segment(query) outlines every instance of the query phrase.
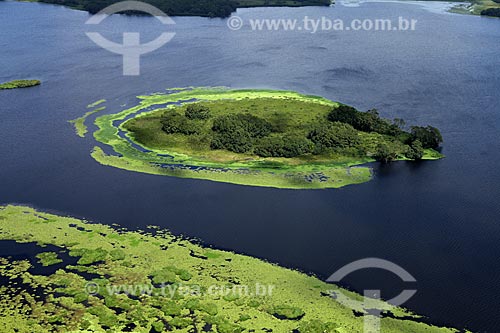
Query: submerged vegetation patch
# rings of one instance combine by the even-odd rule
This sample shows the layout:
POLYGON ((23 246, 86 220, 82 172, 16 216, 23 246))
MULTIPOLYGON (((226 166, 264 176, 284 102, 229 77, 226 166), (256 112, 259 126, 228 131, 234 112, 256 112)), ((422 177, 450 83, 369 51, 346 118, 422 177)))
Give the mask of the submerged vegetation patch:
MULTIPOLYGON (((38 212, 31 208, 19 206, 0 206, 0 240, 14 240, 19 243, 36 243, 57 246, 79 260, 76 265, 61 268, 47 275, 38 275, 32 272, 30 261, 0 257, 0 275, 9 281, 0 286, 0 332, 202 332, 227 333, 242 332, 359 333, 363 331, 363 318, 355 314, 352 309, 325 295, 341 292, 358 301, 361 296, 293 270, 283 268, 257 259, 220 250, 205 248, 152 226, 149 232, 134 232, 99 224, 90 224, 80 220, 38 212)), ((382 332, 443 333, 459 332, 453 329, 436 327, 417 321, 416 316, 401 308, 393 308, 388 316, 381 318, 382 332)), ((48 265, 58 260, 55 253, 46 252, 36 256, 48 265)), ((356 307, 356 313, 366 313, 370 310, 356 307)))
POLYGON ((296 189, 335 188, 371 180, 371 169, 363 164, 377 160, 388 162, 395 160, 437 159, 443 157, 435 150, 442 141, 439 131, 432 127, 413 127, 408 131, 404 130, 405 124, 400 118, 390 122, 381 118, 376 110, 361 112, 353 108, 321 97, 305 95, 290 91, 260 90, 233 90, 222 88, 191 88, 171 90, 167 93, 139 96, 140 104, 122 111, 97 117, 95 123, 99 129, 93 134, 96 141, 111 147, 116 155, 107 154, 97 145, 91 154, 99 163, 128 170, 161 175, 210 180, 237 184, 296 189))

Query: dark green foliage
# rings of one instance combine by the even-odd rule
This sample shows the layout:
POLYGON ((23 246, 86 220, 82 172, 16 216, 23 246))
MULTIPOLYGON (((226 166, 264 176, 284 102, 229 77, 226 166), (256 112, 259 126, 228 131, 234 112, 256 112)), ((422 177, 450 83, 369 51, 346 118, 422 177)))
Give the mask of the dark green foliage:
POLYGON ((443 141, 442 136, 440 132, 437 128, 430 126, 424 127, 416 126, 411 127, 412 141, 419 140, 424 148, 434 148, 432 149, 438 148, 443 141))
POLYGON ((481 15, 485 16, 500 17, 500 8, 490 8, 483 10, 481 13, 481 15))
POLYGON ((393 125, 400 129, 400 130, 404 130, 404 129, 406 125, 406 123, 404 119, 399 118, 395 118, 393 121, 393 125))
POLYGON ((193 104, 189 104, 186 109, 185 113, 185 117, 192 120, 196 119, 203 120, 210 118, 211 114, 210 115, 210 110, 207 106, 200 104, 197 103, 193 104))
MULTIPOLYGON (((180 1, 174 0, 148 0, 146 2, 156 7, 169 15, 184 15, 199 16, 222 17, 228 17, 236 8, 236 3, 231 0, 184 0, 180 1)), ((63 5, 88 11, 93 14, 98 12, 107 6, 120 1, 114 0, 42 0, 42 2, 57 4, 63 5)), ((129 12, 126 14, 135 14, 144 15, 144 13, 139 13, 129 12)))
POLYGON ((389 144, 382 144, 378 145, 377 150, 374 157, 379 161, 384 163, 388 163, 394 161, 398 156, 394 146, 389 144))
POLYGON ((355 128, 357 127, 352 124, 357 124, 358 120, 358 114, 361 113, 354 108, 350 106, 345 105, 341 105, 336 108, 333 109, 327 116, 329 121, 336 122, 340 122, 350 124, 354 126, 355 128))
POLYGON ((407 153, 406 152, 405 156, 410 159, 417 160, 423 159, 422 158, 424 154, 424 150, 422 144, 419 140, 416 140, 411 143, 407 153))
MULTIPOLYGON (((247 0, 147 0, 146 2, 156 7, 169 15, 176 16, 195 16, 218 17, 227 17, 238 8, 242 7, 263 6, 270 6, 282 4, 292 6, 308 5, 321 6, 326 6, 330 5, 329 0, 300 0, 283 2, 274 0, 258 2, 247 0)), ((118 0, 41 0, 41 2, 63 5, 88 11, 93 14, 110 5, 119 2, 118 0)), ((144 14, 142 13, 127 13, 130 14, 144 14)))
POLYGON ((411 144, 414 140, 411 134, 405 131, 401 131, 398 135, 395 136, 396 139, 402 143, 407 145, 411 144))
POLYGON ((393 135, 393 136, 397 135, 402 131, 399 127, 401 124, 400 120, 393 124, 384 119, 380 118, 378 111, 374 109, 364 112, 357 111, 355 108, 345 105, 341 105, 338 107, 333 109, 328 115, 328 120, 335 122, 340 122, 349 124, 357 130, 367 132, 376 132, 382 134, 393 135))
POLYGON ((249 151, 252 149, 253 141, 252 137, 250 136, 248 132, 242 129, 234 129, 236 130, 215 133, 211 143, 211 149, 226 149, 233 152, 240 153, 244 153, 249 151))
MULTIPOLYGON (((297 111, 298 115, 287 112, 288 105, 283 105, 274 101, 259 101, 251 104, 247 101, 236 104, 232 102, 198 102, 174 109, 169 109, 162 114, 145 121, 149 117, 141 117, 128 127, 134 134, 135 139, 160 144, 171 145, 177 147, 187 146, 203 154, 209 150, 225 150, 240 154, 253 154, 265 158, 275 157, 290 158, 305 156, 309 154, 319 155, 323 158, 345 158, 352 157, 364 159, 374 156, 381 161, 388 162, 403 156, 417 160, 423 157, 425 148, 437 148, 442 140, 441 134, 434 127, 411 127, 411 133, 404 130, 406 124, 404 120, 396 118, 392 122, 381 118, 376 108, 363 113, 350 106, 342 105, 333 108, 326 106, 317 107, 323 112, 312 117, 305 113, 307 106, 291 103, 291 111, 297 111), (187 137, 178 136, 167 139, 163 133, 155 137, 158 126, 158 119, 160 119, 162 130, 168 134, 183 134, 187 137)), ((259 160, 260 167, 281 168, 283 164, 265 166, 266 160, 259 160)), ((218 156, 230 160, 234 155, 221 152, 218 156)), ((306 157, 311 160, 316 157, 306 157)))
POLYGON ((333 122, 335 123, 323 124, 312 130, 309 134, 308 138, 318 147, 318 151, 322 151, 325 148, 345 148, 354 147, 359 144, 359 140, 358 135, 356 131, 351 125, 345 123, 337 122, 333 122))
POLYGON ((291 135, 286 135, 284 136, 276 136, 263 138, 259 141, 254 149, 254 153, 262 157, 284 157, 288 158, 305 155, 313 152, 314 146, 311 141, 303 137, 291 135))
POLYGON ((211 149, 226 149, 238 153, 242 153, 250 151, 253 146, 254 139, 261 138, 270 134, 272 130, 272 125, 264 119, 248 114, 230 114, 232 115, 222 116, 215 119, 213 125, 212 129, 215 133, 211 143, 211 149))
POLYGON ((286 113, 280 112, 275 112, 275 113, 271 115, 270 119, 273 124, 273 132, 281 133, 285 133, 289 129, 290 123, 290 117, 286 113))
POLYGON ((169 110, 163 115, 162 122, 162 130, 169 134, 173 134, 178 133, 188 135, 196 134, 199 130, 199 124, 194 121, 189 119, 173 110, 169 110))
POLYGON ((231 132, 237 129, 242 129, 247 132, 253 138, 260 138, 266 136, 270 134, 273 128, 272 124, 267 121, 266 120, 247 113, 242 114, 233 114, 219 117, 215 119, 213 125, 212 130, 219 133, 224 132, 231 132))

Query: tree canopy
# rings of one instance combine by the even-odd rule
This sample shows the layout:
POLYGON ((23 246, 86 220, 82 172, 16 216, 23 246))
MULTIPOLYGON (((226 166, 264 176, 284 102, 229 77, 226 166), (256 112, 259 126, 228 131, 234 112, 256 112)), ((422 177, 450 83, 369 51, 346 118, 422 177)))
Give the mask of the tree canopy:
POLYGON ((209 119, 211 115, 209 107, 199 103, 195 103, 193 104, 189 104, 186 109, 185 114, 186 118, 193 120, 196 119, 204 120, 209 119))
POLYGON ((255 138, 256 139, 264 137, 270 134, 272 130, 272 125, 264 119, 246 113, 244 114, 233 114, 217 117, 213 123, 212 129, 215 133, 211 145, 212 149, 227 149, 227 150, 239 153, 247 152, 252 149, 255 138))
POLYGON ((379 161, 383 163, 388 163, 394 161, 398 156, 397 151, 394 145, 392 144, 382 143, 377 146, 377 149, 374 157, 379 161))
POLYGON ((168 110, 164 115, 162 121, 162 128, 166 133, 171 134, 180 133, 188 135, 194 134, 198 133, 198 124, 173 110, 168 110))
POLYGON ((279 136, 265 137, 258 142, 254 150, 255 154, 262 157, 284 157, 288 158, 300 156, 312 153, 314 148, 314 144, 306 138, 294 135, 285 135, 283 136, 279 136))
POLYGON ((481 10, 481 15, 486 16, 500 17, 500 8, 489 8, 482 11, 481 10))
POLYGON ((349 124, 357 130, 365 132, 376 132, 382 134, 393 135, 397 135, 401 132, 400 125, 405 122, 399 118, 392 124, 387 120, 380 118, 378 111, 376 109, 372 109, 366 112, 361 112, 350 106, 345 105, 341 105, 338 107, 333 109, 328 115, 328 120, 335 122, 340 122, 349 124))
POLYGON ((430 126, 423 127, 417 126, 412 126, 411 129, 412 141, 419 140, 424 148, 430 148, 434 149, 439 147, 439 145, 443 142, 443 138, 440 132, 437 128, 430 126))
POLYGON ((424 154, 424 149, 421 142, 417 139, 411 143, 409 148, 405 155, 408 158, 414 160, 421 160, 424 154))
MULTIPOLYGON (((422 159, 426 149, 439 147, 443 140, 439 130, 431 126, 412 126, 410 132, 404 131, 405 123, 401 118, 390 122, 381 118, 377 110, 373 109, 366 112, 361 112, 350 106, 340 105, 324 112, 320 117, 299 123, 289 114, 275 110, 273 113, 256 115, 243 108, 244 112, 235 112, 234 105, 226 106, 222 114, 220 110, 213 115, 211 108, 214 104, 192 103, 182 108, 180 113, 178 108, 166 110, 161 118, 162 129, 165 133, 190 136, 189 142, 199 144, 213 150, 225 150, 236 153, 248 153, 263 157, 276 157, 293 158, 312 154, 330 156, 337 155, 363 157, 369 156, 386 163, 404 157, 414 160, 422 159)), ((179 137, 175 140, 186 140, 179 137)))
POLYGON ((314 129, 309 133, 308 138, 317 145, 320 150, 323 148, 334 148, 332 147, 344 148, 353 147, 360 143, 357 132, 350 124, 338 122, 322 124, 314 129))

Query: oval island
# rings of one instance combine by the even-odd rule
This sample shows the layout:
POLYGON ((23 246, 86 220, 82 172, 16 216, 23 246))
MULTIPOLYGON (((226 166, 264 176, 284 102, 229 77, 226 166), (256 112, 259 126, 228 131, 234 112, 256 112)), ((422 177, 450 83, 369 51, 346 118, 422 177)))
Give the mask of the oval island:
POLYGON ((102 115, 95 120, 98 130, 93 134, 96 141, 111 147, 117 155, 106 154, 102 148, 96 146, 91 155, 101 164, 138 172, 186 178, 201 179, 245 185, 297 189, 335 188, 369 181, 372 176, 371 169, 363 164, 378 160, 385 162, 404 160, 438 159, 443 156, 436 151, 442 140, 439 130, 431 126, 423 127, 414 126, 406 132, 403 120, 389 121, 381 118, 376 110, 361 112, 352 107, 317 96, 305 95, 290 91, 262 90, 235 90, 224 88, 187 88, 170 90, 166 93, 140 96, 140 104, 117 113, 102 115))

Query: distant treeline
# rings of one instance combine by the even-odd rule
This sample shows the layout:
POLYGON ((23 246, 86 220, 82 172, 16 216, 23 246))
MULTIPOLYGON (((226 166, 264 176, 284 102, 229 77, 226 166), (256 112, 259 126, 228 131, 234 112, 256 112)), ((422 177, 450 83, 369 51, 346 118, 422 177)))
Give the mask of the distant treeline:
MULTIPOLYGON (((500 17, 500 8, 490 8, 483 10, 481 13, 481 15, 486 16, 500 17)), ((498 1, 494 1, 500 3, 500 0, 498 1)))
MULTIPOLYGON (((194 16, 217 17, 229 17, 237 8, 250 7, 277 6, 325 6, 330 5, 331 0, 144 0, 144 2, 151 4, 171 16, 194 16)), ((93 14, 114 3, 120 2, 117 0, 38 0, 41 2, 62 5, 77 9, 85 10, 93 14)))

